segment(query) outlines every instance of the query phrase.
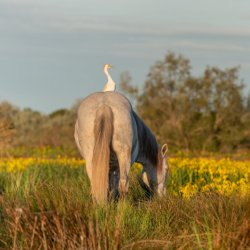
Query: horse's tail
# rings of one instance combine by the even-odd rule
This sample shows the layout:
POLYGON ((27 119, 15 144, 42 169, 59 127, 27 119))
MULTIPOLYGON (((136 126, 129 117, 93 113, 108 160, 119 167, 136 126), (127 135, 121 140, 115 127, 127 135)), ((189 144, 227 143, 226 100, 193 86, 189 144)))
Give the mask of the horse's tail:
POLYGON ((112 139, 113 129, 113 112, 109 106, 104 105, 96 111, 96 115, 94 123, 94 131, 95 141, 93 153, 92 166, 92 194, 95 200, 99 203, 107 201, 108 196, 109 180, 108 181, 109 173, 110 149, 112 139))

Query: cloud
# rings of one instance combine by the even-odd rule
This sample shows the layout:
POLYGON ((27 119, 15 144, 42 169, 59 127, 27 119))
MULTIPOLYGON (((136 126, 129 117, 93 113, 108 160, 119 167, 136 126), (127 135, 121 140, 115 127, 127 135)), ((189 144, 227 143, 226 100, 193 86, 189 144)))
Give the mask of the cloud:
POLYGON ((87 14, 85 11, 82 15, 77 12, 71 11, 67 11, 63 5, 57 8, 53 4, 50 9, 48 2, 37 4, 30 0, 20 2, 16 0, 3 0, 0 4, 0 29, 3 35, 3 39, 1 43, 5 42, 5 46, 2 50, 7 48, 10 40, 14 44, 21 43, 32 48, 32 43, 37 49, 37 46, 44 47, 56 50, 66 46, 76 46, 79 50, 84 44, 88 51, 91 49, 100 53, 103 48, 110 49, 110 52, 116 56, 138 58, 151 58, 152 55, 146 51, 165 51, 169 49, 189 49, 201 51, 208 51, 219 52, 224 51, 229 52, 249 53, 250 30, 247 28, 238 28, 224 27, 187 23, 184 20, 177 23, 173 22, 159 21, 151 22, 147 19, 123 18, 116 16, 87 14), (62 44, 57 43, 62 40, 62 44))
POLYGON ((204 39, 213 37, 230 39, 235 37, 248 38, 250 37, 250 32, 249 28, 245 28, 237 27, 233 28, 229 26, 227 27, 214 27, 207 25, 188 22, 184 19, 181 21, 176 22, 172 21, 155 21, 151 19, 130 17, 129 15, 121 17, 118 15, 109 15, 104 12, 102 14, 88 13, 84 5, 75 4, 75 9, 67 9, 67 5, 64 1, 60 4, 55 1, 51 2, 52 3, 46 1, 39 3, 29 0, 22 0, 21 2, 17 0, 3 0, 0 4, 0 28, 5 31, 14 32, 15 30, 27 32, 45 31, 50 32, 74 33, 93 32, 103 34, 103 33, 136 35, 140 35, 160 37, 166 36, 180 38, 185 37, 194 38, 204 38, 204 39), (83 11, 77 12, 76 9, 77 5, 83 11))

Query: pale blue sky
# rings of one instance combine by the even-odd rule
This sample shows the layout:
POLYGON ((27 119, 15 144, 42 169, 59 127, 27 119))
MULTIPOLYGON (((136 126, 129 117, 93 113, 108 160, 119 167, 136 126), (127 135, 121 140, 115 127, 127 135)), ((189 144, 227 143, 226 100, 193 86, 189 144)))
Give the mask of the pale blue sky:
POLYGON ((103 64, 108 63, 112 64, 116 67, 111 72, 115 81, 119 82, 120 74, 125 71, 130 72, 134 84, 142 86, 149 68, 156 60, 163 59, 164 55, 169 51, 182 54, 191 60, 194 75, 199 75, 207 65, 224 68, 241 65, 240 75, 246 85, 246 92, 250 90, 250 1, 244 0, 121 0, 42 0, 0 0, 0 100, 7 100, 21 107, 29 107, 47 113, 59 108, 70 107, 76 99, 82 98, 92 92, 101 90, 106 81, 102 71, 103 64))

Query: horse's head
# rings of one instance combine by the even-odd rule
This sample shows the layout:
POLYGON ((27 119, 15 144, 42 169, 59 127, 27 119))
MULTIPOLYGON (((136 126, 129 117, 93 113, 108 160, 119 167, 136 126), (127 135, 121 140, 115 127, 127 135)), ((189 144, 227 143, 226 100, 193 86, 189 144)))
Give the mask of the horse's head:
POLYGON ((142 179, 147 188, 153 192, 157 192, 159 196, 163 196, 164 195, 166 191, 165 182, 169 174, 169 167, 167 158, 167 154, 168 148, 167 144, 164 144, 161 149, 159 147, 157 158, 157 163, 156 165, 152 164, 152 161, 148 166, 147 164, 143 167, 145 167, 142 172, 142 179))
POLYGON ((158 157, 157 176, 157 192, 159 196, 163 196, 165 194, 166 190, 165 181, 169 174, 169 167, 167 158, 168 146, 167 144, 164 144, 161 149, 158 153, 158 157))

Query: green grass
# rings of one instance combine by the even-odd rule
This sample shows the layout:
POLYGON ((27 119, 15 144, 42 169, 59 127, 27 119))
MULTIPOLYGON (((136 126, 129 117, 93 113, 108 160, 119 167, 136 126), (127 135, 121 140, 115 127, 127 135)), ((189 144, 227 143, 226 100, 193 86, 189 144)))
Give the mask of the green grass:
POLYGON ((214 193, 204 194, 198 194, 188 200, 170 193, 161 199, 156 197, 148 200, 138 183, 136 174, 132 173, 130 177, 130 190, 127 198, 102 206, 93 204, 90 194, 89 182, 85 172, 84 168, 74 168, 51 166, 32 166, 24 171, 10 174, 6 173, 0 173, 0 249, 143 249, 250 249, 250 197, 241 198, 236 196, 225 197, 214 193))

